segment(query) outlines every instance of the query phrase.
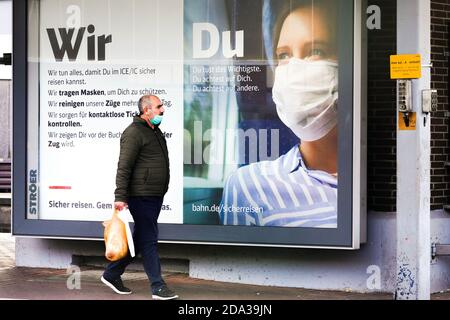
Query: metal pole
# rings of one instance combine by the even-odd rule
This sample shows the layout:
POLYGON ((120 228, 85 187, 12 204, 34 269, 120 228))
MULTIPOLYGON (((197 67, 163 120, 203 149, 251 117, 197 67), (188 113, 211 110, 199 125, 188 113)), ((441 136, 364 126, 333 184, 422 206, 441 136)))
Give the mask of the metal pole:
MULTIPOLYGON (((422 77, 412 82, 412 94, 413 112, 416 112, 417 121, 415 130, 409 131, 403 131, 397 128, 397 280, 395 298, 401 300, 430 300, 430 270, 431 256, 430 223, 430 132, 431 121, 430 116, 422 112, 421 91, 430 88, 430 68, 427 66, 422 68, 422 77)), ((430 0, 397 0, 397 54, 422 54, 422 64, 430 64, 431 36, 430 0)))

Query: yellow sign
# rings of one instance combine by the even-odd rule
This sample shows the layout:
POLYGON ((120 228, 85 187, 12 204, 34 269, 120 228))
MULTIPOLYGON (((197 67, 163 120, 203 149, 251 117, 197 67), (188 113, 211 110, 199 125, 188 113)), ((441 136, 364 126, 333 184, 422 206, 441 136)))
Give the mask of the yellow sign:
POLYGON ((390 55, 390 69, 391 79, 416 79, 421 78, 421 54, 410 54, 408 55, 390 55))
POLYGON ((416 130, 416 112, 410 112, 408 118, 409 124, 408 122, 408 126, 406 122, 405 121, 404 113, 400 112, 398 117, 399 121, 399 130, 404 131, 412 131, 416 130))

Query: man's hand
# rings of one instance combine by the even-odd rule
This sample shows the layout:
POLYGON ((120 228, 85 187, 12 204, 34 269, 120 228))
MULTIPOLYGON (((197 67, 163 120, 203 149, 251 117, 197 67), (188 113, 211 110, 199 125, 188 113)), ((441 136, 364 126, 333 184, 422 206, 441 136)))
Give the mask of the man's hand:
POLYGON ((120 211, 128 207, 127 203, 123 202, 115 202, 114 204, 115 210, 116 208, 119 212, 120 211))

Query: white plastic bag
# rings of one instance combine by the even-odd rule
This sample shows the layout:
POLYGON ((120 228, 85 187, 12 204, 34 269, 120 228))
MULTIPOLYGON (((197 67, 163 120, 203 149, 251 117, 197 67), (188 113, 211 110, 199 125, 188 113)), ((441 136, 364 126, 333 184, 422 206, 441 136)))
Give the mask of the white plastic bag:
POLYGON ((135 249, 132 234, 129 223, 134 221, 129 209, 124 209, 120 211, 119 210, 118 216, 123 222, 125 225, 128 247, 131 257, 135 257, 135 249))

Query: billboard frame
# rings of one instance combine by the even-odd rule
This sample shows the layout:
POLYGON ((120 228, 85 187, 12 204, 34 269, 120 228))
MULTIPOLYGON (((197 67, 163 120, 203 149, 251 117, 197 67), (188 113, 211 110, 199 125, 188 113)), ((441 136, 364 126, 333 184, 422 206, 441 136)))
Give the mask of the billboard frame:
MULTIPOLYGON (((346 81, 340 81, 339 89, 342 105, 350 104, 352 108, 351 112, 339 112, 339 130, 351 143, 339 143, 339 168, 340 176, 339 180, 338 197, 348 201, 338 201, 338 229, 263 227, 203 225, 159 224, 160 243, 174 243, 243 246, 340 249, 359 249, 366 237, 366 124, 365 35, 364 6, 361 0, 343 0, 340 13, 344 15, 340 29, 340 36, 348 38, 347 34, 353 34, 350 45, 340 45, 340 64, 346 66, 340 74, 346 81)), ((12 232, 13 236, 60 239, 103 240, 103 227, 100 221, 35 220, 26 218, 28 187, 27 161, 28 157, 27 142, 28 133, 27 114, 28 86, 28 13, 27 0, 13 1, 13 141, 12 232)))

